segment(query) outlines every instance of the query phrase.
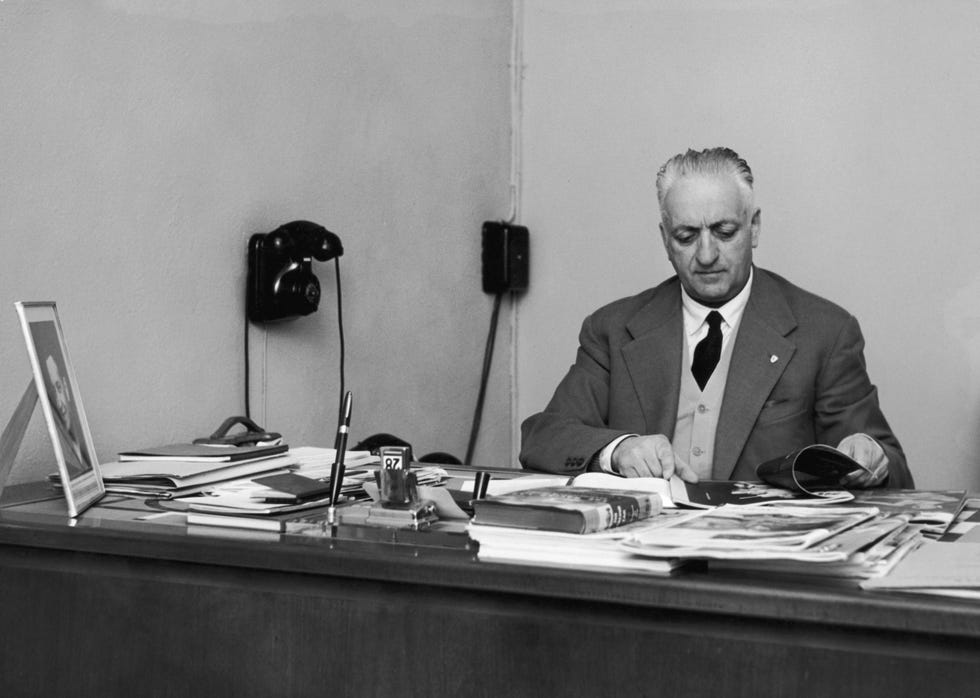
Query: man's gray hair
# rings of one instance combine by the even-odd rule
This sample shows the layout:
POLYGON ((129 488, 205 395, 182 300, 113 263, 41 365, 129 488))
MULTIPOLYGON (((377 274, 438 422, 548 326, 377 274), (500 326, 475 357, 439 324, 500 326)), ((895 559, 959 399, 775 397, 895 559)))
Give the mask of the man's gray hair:
POLYGON ((686 153, 675 155, 666 162, 658 172, 656 182, 658 200, 662 213, 665 197, 677 179, 694 174, 711 175, 732 175, 745 189, 747 205, 752 201, 754 179, 749 165, 734 150, 724 147, 716 147, 697 151, 688 149, 686 153))

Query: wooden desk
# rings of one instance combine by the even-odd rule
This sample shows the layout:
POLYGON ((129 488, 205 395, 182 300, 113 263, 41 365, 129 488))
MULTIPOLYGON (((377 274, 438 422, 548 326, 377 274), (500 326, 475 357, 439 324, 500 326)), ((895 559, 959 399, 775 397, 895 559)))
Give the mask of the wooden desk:
POLYGON ((980 604, 938 598, 875 594, 844 588, 698 572, 664 579, 478 563, 461 536, 398 534, 402 542, 307 536, 224 537, 219 528, 201 536, 183 526, 118 520, 127 514, 96 509, 69 528, 60 501, 0 511, 0 695, 185 696, 627 696, 877 696, 974 695, 980 680, 980 604))

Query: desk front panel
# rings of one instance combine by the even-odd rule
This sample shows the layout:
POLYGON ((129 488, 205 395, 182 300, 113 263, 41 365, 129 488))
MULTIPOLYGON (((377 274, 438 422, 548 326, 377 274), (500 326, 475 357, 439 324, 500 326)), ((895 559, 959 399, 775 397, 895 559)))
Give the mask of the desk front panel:
POLYGON ((624 692, 634 695, 857 695, 970 694, 980 678, 980 612, 974 604, 938 599, 867 594, 851 589, 696 573, 666 579, 492 565, 477 562, 461 540, 457 547, 324 539, 245 540, 214 535, 190 536, 183 527, 152 528, 145 524, 75 527, 1 514, 0 523, 0 678, 3 695, 283 695, 394 696, 601 695, 624 692))

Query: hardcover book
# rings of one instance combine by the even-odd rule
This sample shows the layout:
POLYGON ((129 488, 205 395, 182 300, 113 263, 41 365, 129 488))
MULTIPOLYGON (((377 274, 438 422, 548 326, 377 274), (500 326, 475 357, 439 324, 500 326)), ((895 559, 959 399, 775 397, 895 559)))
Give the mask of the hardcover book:
POLYGON ((679 512, 675 510, 648 519, 589 534, 579 534, 482 525, 470 523, 466 529, 470 539, 478 544, 478 560, 488 562, 599 571, 606 573, 636 573, 661 576, 670 575, 688 561, 677 559, 659 559, 637 556, 619 547, 618 542, 651 526, 662 525, 661 520, 677 516, 679 512))
POLYGON ((473 522, 477 524, 574 533, 589 533, 619 526, 654 516, 661 512, 661 497, 655 493, 642 491, 560 486, 529 489, 473 501, 474 514, 473 522))

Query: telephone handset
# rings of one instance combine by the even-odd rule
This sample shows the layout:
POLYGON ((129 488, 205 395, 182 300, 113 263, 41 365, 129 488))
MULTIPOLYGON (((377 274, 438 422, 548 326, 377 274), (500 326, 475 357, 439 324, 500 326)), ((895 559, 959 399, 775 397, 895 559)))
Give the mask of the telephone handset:
POLYGON ((219 426, 217 430, 208 437, 194 439, 193 443, 197 444, 218 445, 243 446, 270 445, 279 443, 282 438, 281 434, 273 432, 267 432, 247 416, 234 416, 228 418, 219 426), (229 435, 229 431, 237 425, 245 426, 245 431, 229 435))
POLYGON ((312 260, 325 261, 343 255, 343 247, 339 237, 322 226, 309 221, 298 220, 283 225, 270 233, 251 235, 248 248, 247 313, 252 322, 264 322, 311 314, 317 310, 320 297, 320 283, 312 269, 312 260))

